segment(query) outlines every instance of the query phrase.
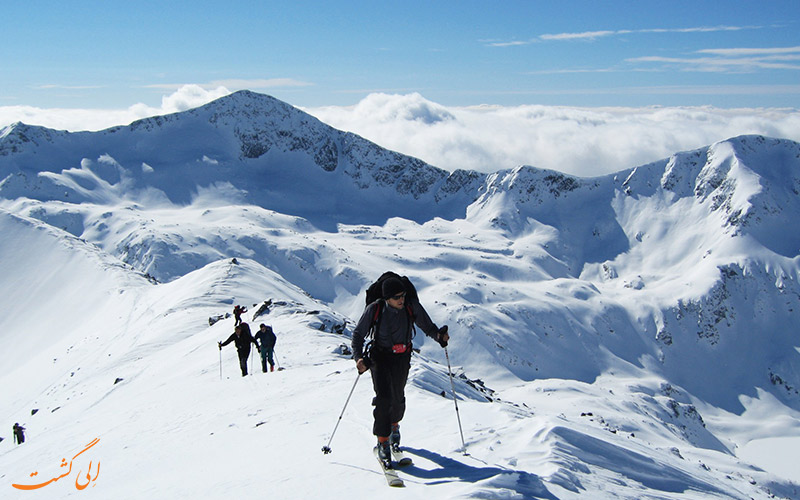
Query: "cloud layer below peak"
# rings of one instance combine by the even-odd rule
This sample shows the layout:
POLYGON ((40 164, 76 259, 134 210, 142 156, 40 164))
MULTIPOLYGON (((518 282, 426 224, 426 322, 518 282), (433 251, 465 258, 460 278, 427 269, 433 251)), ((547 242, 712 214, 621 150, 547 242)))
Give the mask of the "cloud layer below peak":
POLYGON ((426 100, 418 94, 402 95, 370 94, 355 106, 314 108, 305 110, 337 128, 354 132, 388 148, 418 157, 433 165, 449 170, 466 169, 491 172, 520 165, 530 165, 580 176, 593 176, 614 172, 665 158, 677 152, 697 148, 739 135, 756 134, 800 141, 800 113, 793 109, 723 109, 708 107, 587 108, 533 105, 509 107, 495 106, 445 107, 426 100))

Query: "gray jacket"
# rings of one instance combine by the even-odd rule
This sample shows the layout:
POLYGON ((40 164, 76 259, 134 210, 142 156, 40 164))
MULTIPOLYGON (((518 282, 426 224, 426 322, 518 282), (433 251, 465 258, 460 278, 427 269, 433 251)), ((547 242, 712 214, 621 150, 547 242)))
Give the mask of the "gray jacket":
POLYGON ((365 339, 370 332, 377 307, 384 307, 378 320, 378 331, 374 333, 373 346, 381 349, 390 350, 394 344, 411 344, 413 332, 411 320, 407 309, 410 307, 413 314, 414 322, 424 333, 435 340, 438 339, 439 328, 433 323, 425 309, 416 301, 407 302, 402 309, 397 309, 388 305, 384 300, 378 300, 367 306, 353 332, 352 343, 353 359, 357 360, 363 357, 363 351, 365 339))

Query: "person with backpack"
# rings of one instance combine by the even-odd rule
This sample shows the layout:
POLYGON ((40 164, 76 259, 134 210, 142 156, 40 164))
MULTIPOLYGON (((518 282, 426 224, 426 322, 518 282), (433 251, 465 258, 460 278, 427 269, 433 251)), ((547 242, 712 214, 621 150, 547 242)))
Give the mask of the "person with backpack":
POLYGON ((235 342, 239 359, 242 376, 248 376, 247 363, 250 353, 250 344, 252 343, 259 347, 252 335, 249 326, 245 321, 235 327, 235 331, 225 342, 218 342, 219 349, 222 350, 222 348, 232 342, 235 342))
POLYGON ((24 432, 25 428, 18 423, 14 423, 13 429, 14 439, 17 445, 24 443, 25 439, 24 432))
POLYGON ((234 307, 233 312, 235 320, 235 326, 237 326, 242 323, 241 316, 242 313, 246 310, 240 306, 238 304, 234 307))
POLYGON ((276 342, 276 337, 271 326, 268 326, 262 323, 259 330, 255 336, 255 338, 260 344, 258 347, 261 358, 262 372, 267 373, 267 360, 270 366, 270 371, 274 371, 273 353, 276 342))
POLYGON ((413 339, 416 325, 428 336, 437 341, 442 347, 446 347, 449 339, 446 325, 439 329, 419 302, 415 289, 409 279, 388 271, 367 290, 367 306, 352 334, 352 350, 359 375, 370 369, 375 393, 373 416, 373 434, 378 438, 377 453, 385 468, 391 468, 391 451, 400 451, 400 435, 399 424, 406 410, 404 391, 409 373, 413 339), (370 339, 365 348, 366 338, 370 339))

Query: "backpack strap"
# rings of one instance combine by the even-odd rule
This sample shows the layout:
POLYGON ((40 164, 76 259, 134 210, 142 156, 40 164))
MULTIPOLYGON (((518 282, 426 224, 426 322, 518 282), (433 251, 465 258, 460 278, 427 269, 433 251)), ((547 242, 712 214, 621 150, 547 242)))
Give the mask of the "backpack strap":
MULTIPOLYGON (((377 299, 378 304, 372 319, 371 325, 367 335, 368 342, 366 343, 364 351, 367 357, 376 333, 379 329, 383 311, 386 306, 386 301, 383 299, 377 299)), ((415 319, 412 307, 409 303, 406 303, 404 308, 408 316, 409 324, 406 344, 410 345, 415 337, 416 336, 415 319)))
POLYGON ((386 300, 380 299, 375 302, 377 302, 377 306, 374 314, 369 332, 369 336, 373 338, 375 337, 375 334, 379 329, 383 311, 386 306, 386 300))
POLYGON ((416 335, 415 321, 415 317, 412 309, 410 303, 406 303, 405 308, 408 314, 409 320, 409 332, 408 337, 407 344, 411 344, 416 335))
POLYGON ((364 357, 369 358, 370 353, 375 335, 375 333, 379 327, 379 323, 382 311, 385 306, 385 302, 382 298, 375 301, 377 305, 372 319, 371 324, 366 336, 366 342, 364 348, 364 357))

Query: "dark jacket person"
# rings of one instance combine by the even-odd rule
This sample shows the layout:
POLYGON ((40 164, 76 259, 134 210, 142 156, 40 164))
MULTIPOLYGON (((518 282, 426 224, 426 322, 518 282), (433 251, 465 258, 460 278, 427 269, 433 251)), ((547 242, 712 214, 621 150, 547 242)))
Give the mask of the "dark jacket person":
POLYGON ((249 326, 245 321, 235 327, 235 331, 226 341, 218 343, 220 351, 224 345, 225 346, 232 342, 235 342, 239 359, 242 376, 246 376, 248 374, 247 367, 247 363, 250 353, 250 343, 257 345, 256 340, 252 337, 249 326))
POLYGON ((389 278, 382 283, 382 298, 368 305, 353 332, 352 347, 359 374, 370 369, 375 393, 373 434, 378 438, 379 457, 391 466, 389 446, 399 447, 400 436, 399 425, 406 409, 404 391, 410 366, 414 325, 418 326, 424 333, 445 347, 449 338, 446 326, 438 329, 418 300, 405 301, 406 289, 402 281, 396 278, 389 278), (377 315, 371 349, 365 361, 364 342, 372 327, 377 315))

